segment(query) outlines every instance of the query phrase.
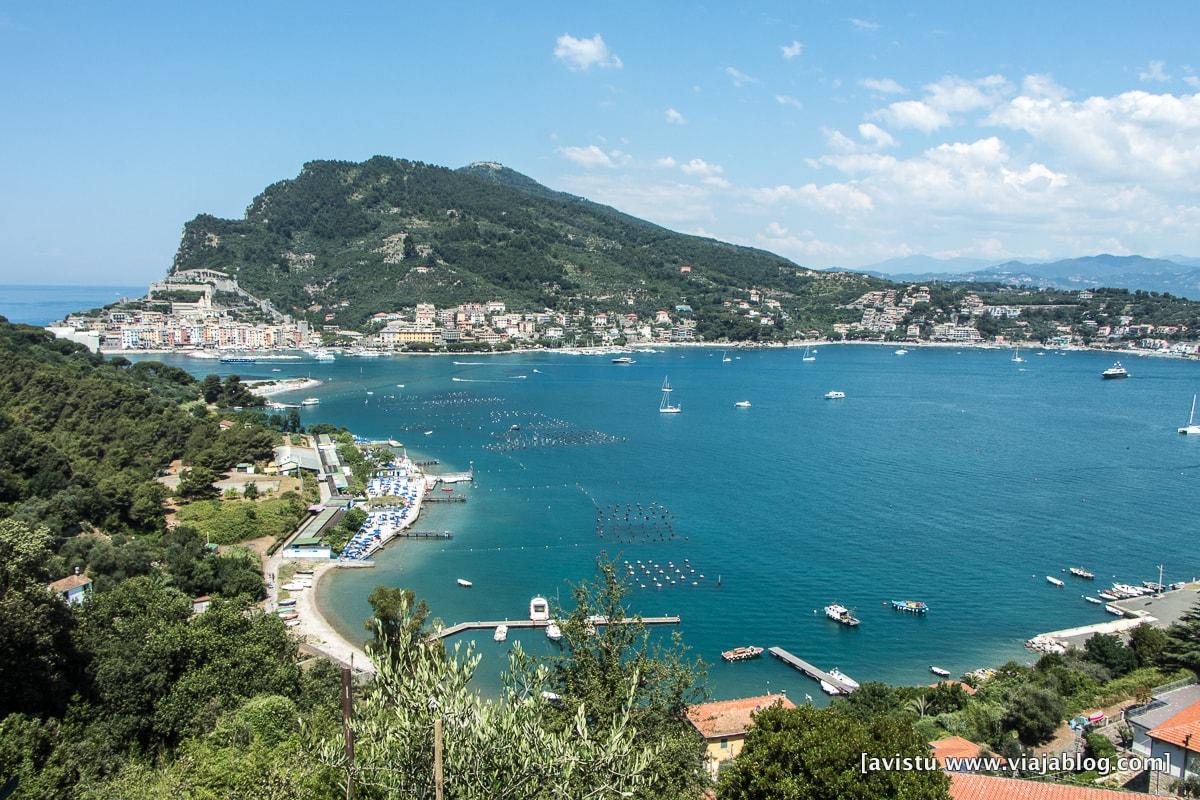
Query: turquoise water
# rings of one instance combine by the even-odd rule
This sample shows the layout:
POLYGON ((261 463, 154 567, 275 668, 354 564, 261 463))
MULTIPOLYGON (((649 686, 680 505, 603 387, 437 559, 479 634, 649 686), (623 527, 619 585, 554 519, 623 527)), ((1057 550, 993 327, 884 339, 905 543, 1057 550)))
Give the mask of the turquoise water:
POLYGON ((100 307, 124 297, 139 297, 145 294, 146 286, 56 286, 34 285, 0 285, 0 314, 11 322, 35 325, 47 325, 62 318, 72 312, 100 307))
MULTIPOLYGON (((930 682, 930 663, 959 672, 1029 656, 1021 641, 1039 632, 1106 620, 1103 610, 1080 599, 1103 581, 1155 579, 1161 561, 1168 581, 1199 575, 1193 509, 1200 464, 1200 438, 1176 435, 1200 382, 1200 364, 1130 357, 1131 380, 1104 383, 1098 376, 1113 358, 1089 353, 1034 355, 1018 366, 1006 351, 915 349, 902 358, 881 346, 824 346, 814 363, 802 363, 799 351, 749 351, 723 364, 720 350, 692 349, 637 355, 634 366, 613 366, 607 358, 549 354, 484 357, 417 357, 222 365, 183 358, 171 360, 199 373, 237 371, 248 377, 310 375, 323 379, 320 406, 302 411, 306 422, 333 422, 368 437, 395 437, 450 471, 475 466, 478 483, 467 504, 427 507, 418 528, 453 530, 451 541, 396 542, 379 555, 375 569, 338 571, 326 585, 325 612, 345 634, 361 640, 368 593, 377 583, 410 587, 446 622, 525 616, 531 595, 569 596, 569 582, 591 575, 601 550, 622 559, 690 564, 707 577, 701 586, 635 589, 631 604, 644 614, 681 614, 684 640, 709 662, 710 687, 716 697, 783 689, 820 696, 815 684, 772 658, 727 666, 718 653, 736 645, 781 646, 824 668, 837 666, 860 681, 930 682), (638 503, 669 508, 676 536, 619 542, 596 533, 596 508, 638 503), (834 601, 856 609, 862 626, 848 630, 813 612, 834 601), (490 449, 514 423, 544 446, 506 451, 490 449), (659 387, 668 373, 683 414, 658 414, 659 387), (930 604, 928 617, 903 616, 882 604, 907 597, 930 604), (1044 581, 1073 564, 1095 571, 1095 585, 1063 575, 1065 590, 1044 581), (841 402, 821 399, 830 388, 848 393, 841 402), (573 445, 600 439, 595 431, 623 441, 573 445), (459 576, 475 582, 471 590, 455 586, 459 576)), ((490 632, 472 634, 485 658, 479 680, 494 686, 506 645, 494 644, 490 632)), ((510 635, 534 652, 551 652, 543 636, 532 632, 510 635)))

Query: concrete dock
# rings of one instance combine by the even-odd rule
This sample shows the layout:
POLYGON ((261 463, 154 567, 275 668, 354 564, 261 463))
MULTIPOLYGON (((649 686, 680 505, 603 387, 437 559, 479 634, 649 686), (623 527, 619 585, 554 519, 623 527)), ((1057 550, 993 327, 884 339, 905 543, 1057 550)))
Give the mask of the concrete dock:
POLYGON ((780 647, 773 646, 768 648, 768 652, 773 656, 781 660, 814 680, 823 681, 839 689, 843 694, 850 694, 855 688, 840 679, 825 671, 820 669, 780 647))
MULTIPOLYGON (((518 619, 511 620, 477 621, 459 623, 434 632, 430 637, 436 639, 444 639, 468 630, 494 629, 504 624, 510 628, 544 628, 548 625, 548 621, 540 620, 518 619)), ((621 619, 617 624, 631 624, 639 622, 645 625, 674 624, 679 624, 682 619, 677 615, 674 616, 660 616, 621 619)), ((595 621, 596 626, 610 624, 606 619, 601 618, 595 621)))

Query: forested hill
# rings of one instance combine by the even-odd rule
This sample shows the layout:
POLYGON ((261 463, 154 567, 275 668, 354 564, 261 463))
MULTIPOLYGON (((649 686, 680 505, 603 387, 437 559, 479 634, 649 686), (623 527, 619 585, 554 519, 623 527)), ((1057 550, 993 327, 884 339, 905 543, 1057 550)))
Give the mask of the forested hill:
POLYGON ((581 198, 551 190, 497 163, 478 163, 458 170, 377 156, 365 162, 313 161, 295 178, 274 183, 252 201, 243 220, 226 220, 203 214, 188 222, 172 270, 207 267, 235 274, 243 288, 296 315, 318 320, 333 312, 339 325, 359 326, 370 314, 432 301, 440 306, 502 298, 514 307, 620 307, 635 311, 691 303, 695 308, 728 295, 728 289, 755 287, 778 290, 785 296, 810 292, 817 278, 788 260, 764 251, 677 233, 581 198))

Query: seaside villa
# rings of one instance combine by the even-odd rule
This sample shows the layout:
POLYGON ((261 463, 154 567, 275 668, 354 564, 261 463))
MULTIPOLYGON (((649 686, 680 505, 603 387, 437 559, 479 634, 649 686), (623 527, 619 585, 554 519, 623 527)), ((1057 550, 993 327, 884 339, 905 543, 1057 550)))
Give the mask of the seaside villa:
POLYGON ((49 590, 60 596, 69 604, 81 604, 92 589, 93 581, 77 569, 74 574, 48 584, 49 590))
POLYGON ((784 694, 769 694, 759 696, 712 702, 691 706, 687 709, 687 718, 704 739, 706 747, 706 767, 712 780, 716 780, 721 765, 733 759, 740 753, 748 731, 753 724, 752 715, 761 710, 777 704, 788 709, 796 707, 784 694))

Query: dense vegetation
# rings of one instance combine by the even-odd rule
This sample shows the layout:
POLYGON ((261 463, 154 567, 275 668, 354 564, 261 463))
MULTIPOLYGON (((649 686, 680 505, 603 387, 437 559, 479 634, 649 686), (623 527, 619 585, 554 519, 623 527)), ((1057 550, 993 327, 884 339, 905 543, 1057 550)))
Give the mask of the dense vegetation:
MULTIPOLYGON (((243 220, 225 220, 203 214, 188 222, 172 269, 213 268, 236 275, 244 288, 297 315, 320 321, 330 312, 341 326, 360 328, 372 314, 430 302, 443 306, 498 298, 517 308, 620 309, 645 315, 683 303, 692 304, 698 322, 715 334, 736 322, 719 304, 733 292, 755 286, 773 290, 787 306, 828 308, 827 300, 841 302, 882 281, 867 276, 814 273, 768 252, 676 233, 575 196, 551 191, 522 175, 496 165, 477 165, 457 170, 379 156, 362 163, 316 161, 306 164, 298 177, 273 184, 252 201, 243 220)), ((747 326, 746 339, 769 335, 747 326)))

